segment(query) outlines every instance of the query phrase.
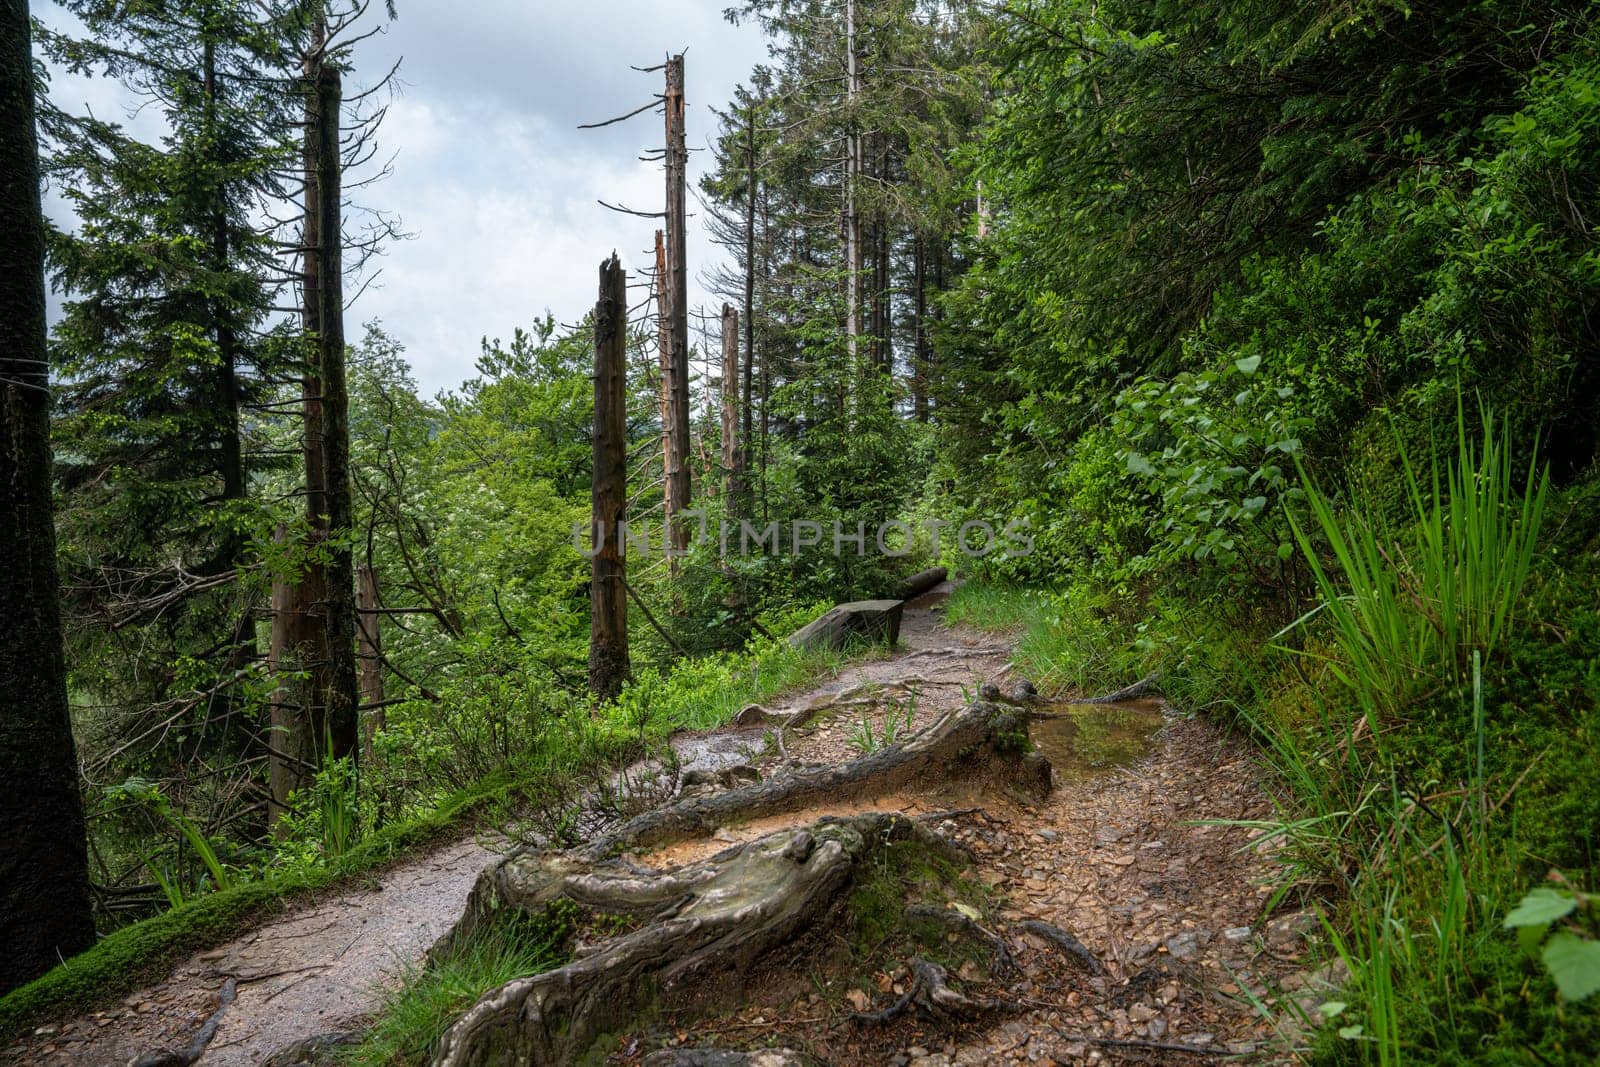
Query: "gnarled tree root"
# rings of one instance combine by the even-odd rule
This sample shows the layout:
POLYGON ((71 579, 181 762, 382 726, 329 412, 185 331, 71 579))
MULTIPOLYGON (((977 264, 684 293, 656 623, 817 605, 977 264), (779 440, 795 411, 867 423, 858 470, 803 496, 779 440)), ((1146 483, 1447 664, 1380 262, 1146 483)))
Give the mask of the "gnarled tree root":
MULTIPOLYGON (((756 783, 709 796, 683 796, 667 806, 638 815, 573 852, 544 855, 530 848, 518 849, 479 875, 461 920, 434 949, 435 953, 470 932, 477 922, 507 903, 519 906, 531 898, 527 889, 529 869, 563 864, 584 869, 628 851, 710 836, 721 826, 808 807, 822 802, 841 803, 866 795, 885 795, 922 780, 987 779, 1005 789, 1042 797, 1051 787, 1051 766, 1045 758, 1028 750, 1026 714, 980 701, 947 715, 905 741, 838 766, 793 770, 756 783)), ((650 874, 656 892, 671 893, 668 876, 650 874)))
POLYGON ((440 1067, 485 1067, 492 1064, 565 1064, 577 1061, 601 1033, 629 1024, 645 1006, 710 974, 738 972, 820 919, 841 897, 857 866, 891 841, 912 837, 939 848, 942 840, 908 818, 875 813, 846 819, 823 819, 811 827, 779 831, 683 868, 657 873, 609 861, 594 861, 569 853, 522 854, 501 865, 499 884, 509 892, 501 904, 534 911, 562 898, 599 911, 643 918, 638 929, 603 943, 560 969, 511 982, 481 999, 447 1032, 433 1062, 440 1067))
POLYGON ((912 980, 905 993, 894 1004, 880 1012, 852 1013, 851 1018, 857 1022, 884 1023, 891 1022, 909 1009, 914 1009, 925 1018, 937 1021, 958 1021, 991 1012, 1024 1010, 1022 1006, 1009 1001, 969 997, 951 988, 948 983, 947 972, 942 966, 922 959, 913 959, 910 965, 912 980))
POLYGON ((1059 948, 1076 966, 1092 975, 1102 975, 1106 973, 1104 965, 1077 937, 1055 925, 1039 920, 1029 920, 1020 924, 1020 929, 1040 937, 1059 948))
MULTIPOLYGON (((904 787, 923 776, 988 777, 1012 787, 1023 781, 1037 794, 1049 789, 1049 763, 1027 749, 1026 715, 980 702, 945 717, 909 740, 839 767, 802 771, 709 797, 690 797, 633 819, 581 850, 558 852, 516 851, 480 875, 462 919, 443 945, 505 908, 537 913, 561 899, 594 911, 631 916, 640 922, 632 931, 600 943, 560 969, 511 982, 481 999, 447 1032, 433 1062, 440 1067, 485 1067, 492 1064, 562 1064, 577 1061, 601 1034, 631 1024, 644 1008, 709 975, 737 973, 815 924, 836 906, 859 866, 892 841, 911 838, 954 858, 962 852, 912 819, 890 813, 823 819, 808 827, 779 831, 683 867, 658 872, 619 857, 625 850, 702 836, 727 823, 904 787)), ((920 1010, 949 1014, 993 1008, 948 989, 939 970, 924 970, 920 979, 920 1010)))

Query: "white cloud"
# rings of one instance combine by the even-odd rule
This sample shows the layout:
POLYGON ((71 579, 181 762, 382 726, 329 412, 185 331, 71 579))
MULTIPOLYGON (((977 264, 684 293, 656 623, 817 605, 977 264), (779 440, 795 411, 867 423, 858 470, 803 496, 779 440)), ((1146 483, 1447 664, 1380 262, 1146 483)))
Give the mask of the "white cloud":
MULTIPOLYGON (((580 320, 595 298, 597 263, 615 249, 632 271, 647 263, 655 221, 607 212, 596 199, 659 211, 665 196, 660 165, 639 163, 636 156, 661 144, 660 116, 648 113, 604 130, 578 131, 577 125, 627 112, 660 90, 661 76, 628 69, 659 63, 669 50, 686 49, 687 132, 690 149, 706 147, 716 130, 712 108, 722 108, 766 51, 757 28, 728 26, 716 0, 602 0, 582 5, 555 2, 399 0, 399 20, 359 48, 348 93, 368 84, 403 56, 399 91, 380 136, 383 158, 395 153, 393 176, 358 192, 360 201, 397 216, 416 239, 393 245, 379 263, 383 274, 352 306, 346 332, 357 338, 360 323, 376 317, 405 346, 425 392, 454 386, 471 373, 481 337, 505 337, 549 310, 563 323, 580 320)), ((90 102, 102 115, 121 101, 111 82, 57 78, 52 96, 69 109, 90 102)), ((720 254, 690 218, 691 306, 714 302, 698 283, 701 271, 720 254)), ((710 161, 710 152, 691 152, 691 182, 710 161)), ((68 21, 59 11, 45 14, 59 25, 68 21)))

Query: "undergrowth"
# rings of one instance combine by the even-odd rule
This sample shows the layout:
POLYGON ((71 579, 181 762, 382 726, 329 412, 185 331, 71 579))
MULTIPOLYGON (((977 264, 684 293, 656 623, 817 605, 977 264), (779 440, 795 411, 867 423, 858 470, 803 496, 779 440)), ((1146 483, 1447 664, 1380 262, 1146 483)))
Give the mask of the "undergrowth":
MULTIPOLYGON (((1311 906, 1323 915, 1325 960, 1340 959, 1351 975, 1347 987, 1325 1006, 1305 1054, 1325 1063, 1594 1063, 1600 1056, 1600 960, 1590 895, 1600 875, 1600 616, 1600 542, 1593 477, 1554 497, 1542 472, 1485 411, 1474 424, 1458 412, 1453 450, 1417 467, 1396 434, 1404 509, 1378 509, 1328 492, 1302 471, 1307 518, 1295 525, 1296 547, 1311 576, 1311 610, 1297 609, 1288 628, 1270 622, 1279 605, 1163 594, 1129 598, 1132 623, 1079 586, 1052 593, 968 583, 951 599, 950 618, 978 626, 1019 625, 1023 669, 1060 689, 1110 688, 1159 671, 1165 693, 1182 707, 1210 709, 1255 737, 1282 784, 1276 818, 1255 824, 1257 845, 1280 846, 1283 877, 1267 908, 1311 906), (1571 905, 1525 922, 1519 901, 1550 901, 1552 894, 1571 905)), ((1301 1013, 1286 996, 1273 1009, 1301 1013)))
POLYGON ((424 963, 408 969, 400 986, 386 996, 376 1021, 358 1044, 340 1051, 335 1062, 353 1067, 417 1067, 426 1064, 449 1027, 483 995, 516 979, 560 967, 568 958, 567 946, 575 925, 576 909, 569 901, 558 901, 542 915, 505 915, 479 926, 460 944, 424 963))
MULTIPOLYGON (((254 868, 224 871, 156 916, 118 928, 88 950, 0 999, 0 1041, 43 1018, 79 1010, 137 988, 183 955, 222 943, 250 928, 262 915, 330 888, 475 823, 531 822, 546 838, 561 839, 574 833, 573 815, 583 792, 608 781, 615 770, 658 749, 673 730, 720 726, 747 703, 764 701, 832 673, 862 651, 796 650, 782 636, 756 639, 742 652, 685 661, 669 673, 642 672, 614 703, 595 708, 582 704, 559 705, 542 694, 510 690, 503 676, 467 675, 438 701, 415 701, 393 706, 372 767, 356 777, 345 763, 325 768, 288 818, 293 831, 268 861, 254 868), (385 803, 394 789, 411 798, 401 807, 385 803)), ((815 606, 765 620, 773 634, 785 634, 820 611, 815 606)))

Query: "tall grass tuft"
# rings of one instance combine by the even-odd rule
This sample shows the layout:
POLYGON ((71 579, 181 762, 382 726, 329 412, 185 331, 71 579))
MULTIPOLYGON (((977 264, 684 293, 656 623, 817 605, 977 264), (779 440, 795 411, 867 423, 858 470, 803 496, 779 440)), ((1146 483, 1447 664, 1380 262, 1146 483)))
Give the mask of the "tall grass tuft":
POLYGON ((569 912, 550 912, 543 916, 503 920, 483 925, 462 944, 405 975, 403 985, 387 994, 376 1022, 357 1045, 342 1050, 335 1062, 352 1067, 420 1067, 431 1060, 432 1053, 450 1026, 482 996, 514 980, 556 968, 567 960, 565 944, 572 930, 574 916, 569 912))
POLYGON ((1301 471, 1312 523, 1290 522, 1315 579, 1321 604, 1274 638, 1304 627, 1306 640, 1277 651, 1317 662, 1338 685, 1327 689, 1297 671, 1312 717, 1273 715, 1270 694, 1245 714, 1293 790, 1277 820, 1256 824, 1264 841, 1284 841, 1289 878, 1300 887, 1337 886, 1343 920, 1324 923, 1329 945, 1350 969, 1350 1006, 1324 1034, 1323 1053, 1384 1065, 1411 1061, 1417 1048, 1452 1048, 1470 965, 1497 936, 1494 897, 1517 883, 1515 834, 1489 824, 1484 673, 1516 625, 1544 514, 1549 479, 1537 466, 1518 467, 1508 434, 1486 410, 1474 435, 1458 405, 1454 457, 1421 473, 1402 449, 1403 487, 1413 513, 1401 530, 1381 529, 1358 504, 1341 509, 1301 471), (1440 742, 1466 757, 1456 790, 1441 782, 1414 782, 1411 762, 1387 741, 1409 706, 1460 707, 1460 714, 1429 721, 1440 742), (1435 1007, 1431 1013, 1415 1010, 1419 997, 1435 1007))
POLYGON ((1332 673, 1356 694, 1365 710, 1378 716, 1391 712, 1434 683, 1464 684, 1474 653, 1490 659, 1508 631, 1532 566, 1548 490, 1548 476, 1532 464, 1519 477, 1508 432, 1497 429, 1492 413, 1483 411, 1481 439, 1475 441, 1458 409, 1456 459, 1443 471, 1436 459, 1427 477, 1421 477, 1401 444, 1404 490, 1414 509, 1414 525, 1399 535, 1386 534, 1357 506, 1342 511, 1301 472, 1316 530, 1327 544, 1334 566, 1327 565, 1311 532, 1290 515, 1295 537, 1315 577, 1322 604, 1288 629, 1324 614, 1333 629, 1338 656, 1325 658, 1332 673))

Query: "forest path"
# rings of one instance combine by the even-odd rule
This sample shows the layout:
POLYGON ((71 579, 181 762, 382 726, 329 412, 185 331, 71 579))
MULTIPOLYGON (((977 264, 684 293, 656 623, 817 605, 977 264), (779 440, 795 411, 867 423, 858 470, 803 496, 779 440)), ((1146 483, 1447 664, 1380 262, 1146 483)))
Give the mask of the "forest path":
MULTIPOLYGON (((978 877, 993 890, 995 930, 1006 941, 1020 972, 994 981, 962 971, 967 992, 1016 1003, 1023 1010, 953 1023, 928 1022, 909 1013, 888 1025, 862 1024, 850 1012, 887 1009, 904 987, 903 968, 889 968, 864 981, 844 930, 828 931, 741 979, 738 1009, 710 1018, 667 1018, 651 1034, 625 1035, 620 1063, 657 1047, 793 1047, 830 1064, 940 1067, 1002 1063, 1186 1063, 1231 1056, 1261 1063, 1289 1060, 1294 1032, 1253 1005, 1292 991, 1313 1009, 1329 990, 1310 970, 1315 919, 1306 911, 1269 911, 1277 865, 1269 851, 1249 847, 1259 831, 1230 823, 1273 817, 1263 769, 1249 745, 1201 717, 1182 714, 1157 700, 1044 707, 1063 716, 1033 723, 1032 739, 1053 765, 1054 789, 1036 805, 959 783, 926 783, 898 792, 733 823, 707 839, 678 842, 638 858, 656 870, 702 860, 733 845, 832 815, 898 811, 922 819, 975 854, 978 877), (1073 966, 1058 948, 1022 926, 1042 921, 1074 935, 1105 968, 1100 975, 1073 966)), ((818 717, 757 761, 767 773, 786 763, 842 763, 859 756, 867 721, 880 739, 886 717, 903 726, 908 686, 918 690, 910 725, 914 731, 964 704, 984 681, 1012 688, 1011 648, 1005 637, 946 627, 937 612, 948 586, 907 606, 899 655, 861 664, 783 711, 818 708, 818 717)))
POLYGON ((186 1051, 198 1030, 217 1009, 224 984, 233 979, 237 992, 198 1063, 207 1067, 255 1067, 277 1049, 314 1035, 348 1030, 359 1025, 378 1005, 385 985, 417 961, 456 920, 479 871, 496 857, 477 840, 465 838, 437 847, 317 901, 291 909, 238 939, 183 960, 166 979, 129 995, 118 1005, 39 1029, 33 1037, 5 1052, 7 1063, 93 1067, 125 1067, 166 1051, 186 1051))
MULTIPOLYGON (((377 1009, 384 994, 459 917, 478 873, 498 856, 481 840, 469 837, 443 844, 306 905, 293 908, 235 940, 185 959, 165 978, 101 1010, 42 1027, 0 1054, 0 1063, 47 1067, 125 1067, 166 1051, 182 1052, 217 1008, 226 982, 233 980, 236 992, 197 1063, 201 1067, 255 1067, 276 1051, 311 1037, 357 1029, 377 1009)), ((953 642, 929 607, 942 598, 936 594, 906 613, 901 648, 891 657, 855 664, 833 679, 793 697, 795 706, 829 703, 859 686, 891 683, 919 673, 939 678, 925 711, 959 706, 963 696, 954 676, 973 677, 1003 669, 1009 651, 1003 641, 970 635, 953 642)), ((671 740, 686 768, 716 769, 752 759, 763 731, 724 729, 702 734, 682 733, 671 740)))
MULTIPOLYGON (((852 1024, 837 1012, 867 998, 881 1008, 894 977, 834 999, 832 1019, 816 994, 795 998, 787 983, 754 981, 740 1010, 720 1023, 766 1045, 776 1037, 839 1064, 1046 1062, 1168 1062, 1173 1053, 1151 1046, 1179 1044, 1237 1053, 1261 1047, 1271 1028, 1245 1004, 1241 991, 1262 992, 1296 971, 1302 918, 1259 924, 1270 860, 1240 849, 1248 832, 1194 821, 1258 817, 1270 811, 1249 753, 1204 720, 1176 715, 1155 701, 1089 708, 1085 718, 1035 724, 1035 740, 1055 766, 1056 790, 1038 806, 942 786, 751 821, 644 857, 653 867, 686 862, 782 827, 829 815, 874 810, 919 813, 972 809, 939 827, 972 850, 1008 924, 1039 918, 1074 933, 1106 964, 1104 976, 1064 974, 1055 950, 1025 933, 1011 945, 1023 972, 1007 992, 1033 1006, 1027 1013, 942 1029, 911 1022, 879 1029, 852 1024)), ((183 1050, 217 1008, 224 983, 233 978, 237 992, 199 1061, 200 1067, 253 1067, 296 1041, 360 1028, 395 982, 458 917, 478 873, 496 857, 479 839, 448 843, 183 961, 163 980, 102 1011, 47 1026, 0 1057, 5 1063, 125 1067, 162 1050, 183 1050)), ((1008 682, 1011 650, 1007 637, 945 626, 940 615, 948 584, 907 605, 896 653, 852 664, 834 678, 788 700, 784 711, 806 710, 816 716, 775 747, 761 725, 673 737, 685 766, 714 771, 744 761, 770 771, 784 763, 842 763, 857 756, 868 729, 880 740, 890 718, 903 736, 964 705, 982 682, 1008 682)), ((718 1033, 714 1020, 684 1027, 687 1033, 718 1033)))

